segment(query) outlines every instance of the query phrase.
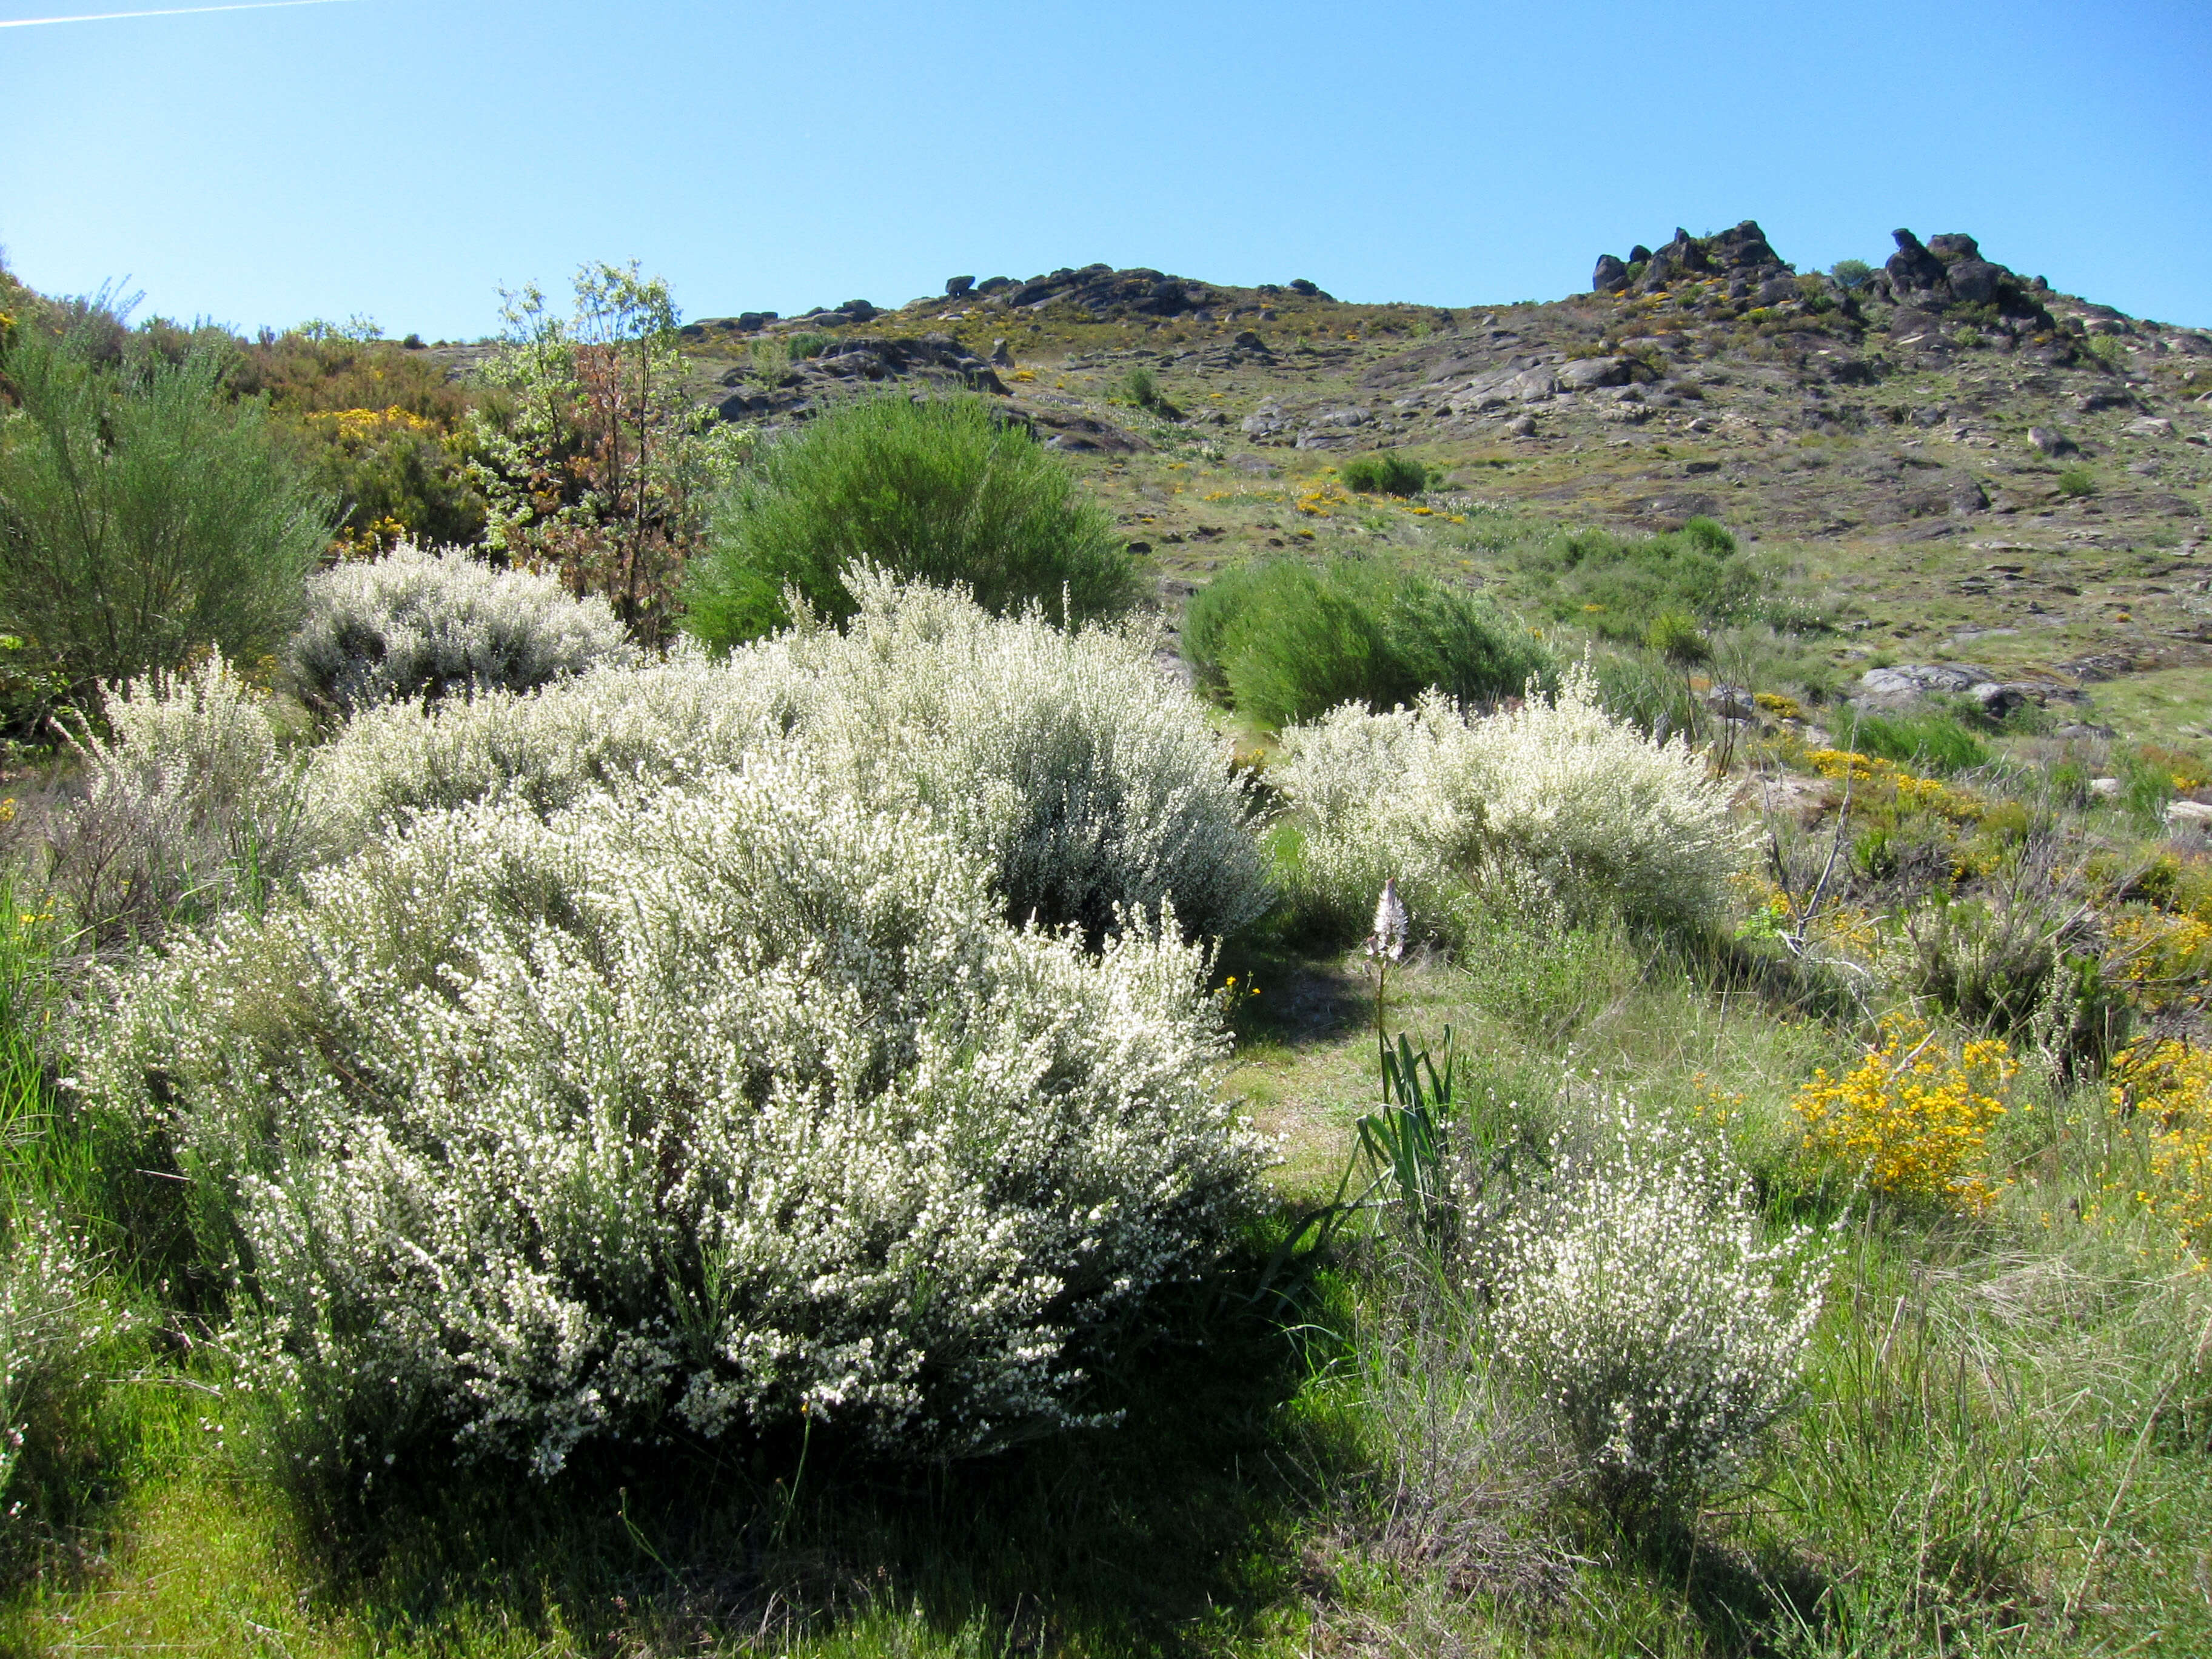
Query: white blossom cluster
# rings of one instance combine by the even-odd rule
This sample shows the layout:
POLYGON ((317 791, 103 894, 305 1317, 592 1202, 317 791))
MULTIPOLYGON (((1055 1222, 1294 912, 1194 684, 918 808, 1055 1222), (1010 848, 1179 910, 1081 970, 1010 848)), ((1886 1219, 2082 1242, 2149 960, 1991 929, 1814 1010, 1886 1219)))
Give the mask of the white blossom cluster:
POLYGON ((343 562, 314 576, 307 583, 305 616, 286 648, 286 666, 296 690, 311 708, 345 715, 388 701, 438 700, 498 690, 523 691, 598 665, 632 661, 637 655, 613 609, 602 598, 574 598, 552 576, 495 567, 459 550, 428 550, 403 543, 379 559, 343 562))
POLYGON ((47 830, 51 884, 98 941, 155 939, 178 917, 211 913, 281 885, 313 856, 301 768, 281 754, 263 694, 248 686, 219 656, 179 675, 141 678, 103 691, 106 737, 82 729, 74 735, 85 779, 83 793, 53 813, 47 830))
POLYGON ((1214 1248, 1251 1194, 1261 1149, 1212 1088, 1224 1046, 1197 946, 1135 921, 1091 953, 1072 935, 1007 925, 985 859, 914 811, 878 810, 796 747, 657 792, 595 793, 549 813, 513 799, 434 812, 307 878, 303 898, 257 917, 241 911, 113 983, 111 1023, 87 1048, 84 1086, 95 1102, 165 1123, 192 1179, 199 1237, 234 1240, 241 1364, 283 1401, 312 1455, 356 1476, 429 1443, 555 1471, 587 1440, 735 1431, 814 1413, 903 1456, 969 1453, 1079 1416, 1085 1336, 1214 1248))
POLYGON ((746 754, 805 750, 814 766, 860 799, 889 810, 926 807, 943 830, 991 860, 1009 915, 1103 933, 1120 910, 1156 917, 1170 897, 1181 924, 1198 935, 1226 935, 1254 919, 1268 902, 1263 861, 1249 824, 1254 805, 1199 704, 1157 672, 1149 634, 1100 628, 1067 635, 1036 617, 994 618, 959 593, 860 570, 848 579, 861 606, 843 632, 809 623, 716 662, 692 651, 648 666, 599 671, 526 696, 490 696, 430 708, 391 706, 355 720, 315 757, 315 817, 358 840, 403 824, 410 812, 484 799, 515 799, 547 811, 594 791, 657 787, 726 770, 746 754))
POLYGON ((0 1494, 3 1496, 36 1415, 53 1395, 68 1393, 83 1355, 110 1331, 128 1322, 125 1316, 107 1314, 94 1297, 95 1268, 86 1241, 45 1209, 15 1206, 5 1222, 4 1244, 0 1244, 0 1494))
POLYGON ((1610 1499, 1626 1502, 1692 1492, 1741 1459, 1795 1395, 1831 1254, 1804 1229, 1768 1243, 1747 1184, 1698 1141, 1668 1133, 1618 1100, 1616 1117, 1581 1147, 1556 1146, 1553 1182, 1498 1225, 1488 1243, 1498 1350, 1540 1394, 1610 1499))
POLYGON ((1395 878, 1419 928, 1449 937, 1474 894, 1487 886, 1533 887, 1581 916, 1613 910, 1638 920, 1693 926, 1721 915, 1746 854, 1746 832, 1732 823, 1724 789, 1707 776, 1703 757, 1683 744, 1655 743, 1604 711, 1587 667, 1570 668, 1554 700, 1532 696, 1521 708, 1469 719, 1433 691, 1413 707, 1379 715, 1349 703, 1312 724, 1284 731, 1282 759, 1270 769, 1304 833, 1297 876, 1301 899, 1319 915, 1352 932, 1387 878, 1395 878))

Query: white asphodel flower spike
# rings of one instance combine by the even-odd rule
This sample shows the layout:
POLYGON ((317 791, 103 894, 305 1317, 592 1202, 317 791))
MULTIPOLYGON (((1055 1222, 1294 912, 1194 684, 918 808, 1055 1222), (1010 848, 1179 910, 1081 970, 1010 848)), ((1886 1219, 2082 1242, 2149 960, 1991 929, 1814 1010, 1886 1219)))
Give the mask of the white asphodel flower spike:
POLYGON ((1401 959, 1407 942, 1408 915, 1396 891, 1395 878, 1387 878, 1375 912, 1373 931, 1368 942, 1369 954, 1394 963, 1401 959))

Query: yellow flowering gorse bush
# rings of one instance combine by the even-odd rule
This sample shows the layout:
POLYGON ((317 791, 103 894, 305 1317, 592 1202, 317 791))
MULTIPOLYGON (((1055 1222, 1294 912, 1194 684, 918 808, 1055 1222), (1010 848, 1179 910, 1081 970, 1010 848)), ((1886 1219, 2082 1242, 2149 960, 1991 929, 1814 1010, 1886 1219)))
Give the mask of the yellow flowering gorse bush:
POLYGON ((1917 776, 1886 759, 1845 750, 1824 749, 1808 751, 1803 758, 1819 775, 1840 781, 1848 779, 1856 791, 1892 797, 1900 803, 1922 807, 1956 819, 1977 816, 1979 805, 1971 797, 1936 780, 1917 776))
POLYGON ((2006 1109, 2002 1098, 2017 1069, 2005 1042, 1993 1038, 1968 1042, 1954 1052, 1916 1014, 1899 1012, 1883 1021, 1881 1042, 1840 1079, 1818 1069, 1794 1101, 1815 1153, 1862 1173, 1872 1189, 1904 1198, 1982 1210, 1996 1194, 1984 1164, 1988 1133, 2006 1109))
POLYGON ((2212 1051, 2169 1040, 2135 1043, 2115 1058, 2111 1071, 2111 1098, 2115 1113, 2124 1117, 2146 1116, 2151 1123, 2151 1182, 2136 1196, 2154 1213, 2174 1224, 2185 1246, 2200 1251, 2212 1245, 2212 1051))

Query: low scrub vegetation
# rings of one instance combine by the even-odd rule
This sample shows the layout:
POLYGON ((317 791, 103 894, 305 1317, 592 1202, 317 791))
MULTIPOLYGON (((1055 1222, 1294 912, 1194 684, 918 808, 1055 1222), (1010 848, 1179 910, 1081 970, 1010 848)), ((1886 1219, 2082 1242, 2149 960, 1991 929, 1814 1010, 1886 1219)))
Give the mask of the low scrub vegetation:
POLYGON ((1208 1258, 1249 1199, 1256 1151, 1206 1085, 1218 1042, 1194 946, 1133 932, 1091 957, 1075 939, 1007 927, 981 861, 912 817, 872 811, 791 761, 760 763, 629 806, 602 794, 548 819, 496 804, 422 818, 405 837, 313 877, 301 900, 262 920, 240 915, 177 950, 126 989, 84 1085, 90 1109, 163 1124, 190 1187, 191 1227, 228 1283, 243 1376, 276 1405, 296 1471, 357 1492, 406 1458, 503 1457, 550 1476, 586 1443, 750 1436, 808 1416, 900 1458, 970 1455, 1085 1416, 1073 1393, 1086 1345, 1164 1279, 1208 1258))
POLYGON ((1407 496, 1419 495, 1431 485, 1430 469, 1423 463, 1395 452, 1382 451, 1351 459, 1341 468, 1339 477, 1346 489, 1364 493, 1407 496))
POLYGON ((1583 921, 1614 916, 1695 931, 1720 921, 1746 857, 1745 838, 1700 756, 1681 742, 1655 742, 1604 712, 1588 672, 1576 668, 1564 677, 1559 696, 1486 717, 1466 715, 1432 693, 1411 708, 1378 715, 1352 704, 1283 733, 1283 757, 1269 774, 1291 808, 1295 899, 1305 924, 1341 940, 1354 934, 1370 895, 1395 878, 1425 932, 1453 945, 1465 944, 1486 904, 1537 897, 1583 921))
POLYGON ((195 344, 177 362, 142 346, 112 361, 102 356, 100 325, 115 319, 98 311, 59 329, 40 317, 11 331, 1 365, 21 406, 0 429, 0 630, 17 638, 80 697, 102 682, 182 667, 195 651, 213 647, 249 664, 273 657, 300 614, 302 581, 331 538, 334 509, 270 433, 265 405, 231 400, 222 386, 227 363, 212 344, 195 344))
MULTIPOLYGON (((0 647, 0 694, 58 710, 65 746, 0 787, 0 1645, 351 1653, 1460 1653, 2066 1654, 2212 1646, 2199 1558, 2212 1438, 2211 865, 2176 804, 2212 787, 2197 757, 1947 709, 1844 722, 1813 707, 1803 582, 1710 523, 1653 538, 1541 531, 1455 497, 1346 494, 1325 475, 1269 496, 1323 551, 1226 570, 1191 603, 1182 639, 1202 696, 1169 675, 1110 523, 1047 450, 975 403, 866 403, 762 448, 737 477, 681 634, 672 604, 705 474, 631 471, 674 313, 635 273, 594 267, 568 319, 519 296, 502 391, 395 372, 392 407, 465 441, 509 568, 345 521, 346 560, 269 599, 283 625, 244 657, 197 621, 129 673, 70 681, 45 634, 0 647), (1402 563, 1407 534, 1486 550, 1495 590, 1547 631, 1402 563), (617 494, 532 496, 530 469, 563 453, 617 494)), ((321 363, 331 409, 365 410, 383 347, 325 329, 257 349, 276 404, 321 363)), ((122 401, 132 350, 182 363, 194 337, 107 331, 86 359, 122 401)))

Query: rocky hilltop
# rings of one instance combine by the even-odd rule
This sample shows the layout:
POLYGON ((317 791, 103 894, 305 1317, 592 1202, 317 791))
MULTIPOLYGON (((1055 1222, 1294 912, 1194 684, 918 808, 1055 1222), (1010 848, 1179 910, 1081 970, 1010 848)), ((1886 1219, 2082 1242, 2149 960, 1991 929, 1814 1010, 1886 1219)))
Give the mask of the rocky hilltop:
MULTIPOLYGON (((1797 550, 1847 612, 1835 655, 1849 675, 1957 667, 1976 684, 2127 683, 2147 696, 2176 674, 2180 702, 2159 719, 2212 726, 2212 700, 2193 690, 2212 653, 2212 568, 2197 574, 2212 466, 2212 334, 2125 315, 1990 258, 1972 234, 1898 232, 1885 261, 1800 271, 1751 221, 1596 258, 1590 290, 1548 302, 1480 307, 1340 302, 1309 279, 1237 287, 1141 268, 1069 267, 1026 279, 952 277, 939 293, 890 307, 855 300, 788 318, 750 311, 699 321, 684 331, 697 395, 726 416, 771 431, 867 388, 975 389, 1079 459, 1176 593, 1233 559, 1291 545, 1350 551, 1385 533, 1348 512, 1307 509, 1351 454, 1407 450, 1448 481, 1434 522, 1481 507, 1553 523, 1656 532, 1712 516, 1747 541, 1797 550)), ((1405 543, 1444 536, 1409 518, 1389 534, 1405 543)))

